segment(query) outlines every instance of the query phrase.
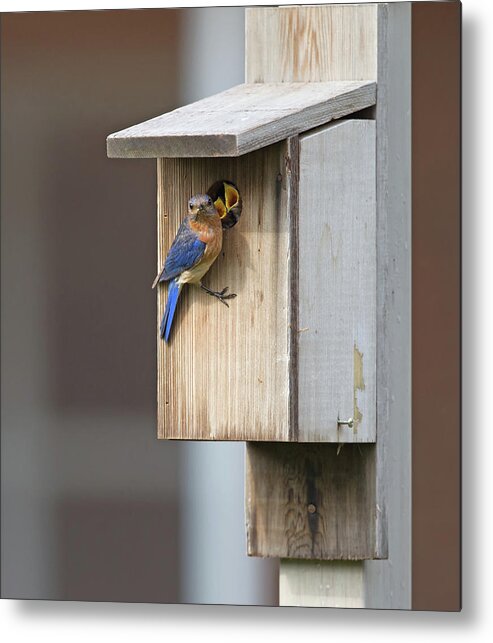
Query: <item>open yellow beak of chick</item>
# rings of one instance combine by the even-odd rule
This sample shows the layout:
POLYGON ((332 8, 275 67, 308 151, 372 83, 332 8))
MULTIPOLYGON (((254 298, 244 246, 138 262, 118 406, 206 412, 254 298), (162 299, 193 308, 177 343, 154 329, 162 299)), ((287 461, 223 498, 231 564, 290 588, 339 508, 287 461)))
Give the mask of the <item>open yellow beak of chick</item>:
POLYGON ((240 193, 236 185, 232 182, 228 180, 221 180, 216 182, 208 189, 207 193, 212 199, 216 209, 221 219, 223 228, 227 229, 233 227, 238 221, 241 215, 242 209, 242 201, 240 193))

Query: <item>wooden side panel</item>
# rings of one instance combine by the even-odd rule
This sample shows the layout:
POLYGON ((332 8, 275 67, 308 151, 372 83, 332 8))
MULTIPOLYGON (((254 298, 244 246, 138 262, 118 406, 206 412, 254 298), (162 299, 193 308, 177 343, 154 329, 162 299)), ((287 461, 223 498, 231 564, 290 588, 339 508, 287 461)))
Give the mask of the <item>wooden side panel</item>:
POLYGON ((377 4, 349 5, 293 6, 246 9, 246 82, 358 80, 375 80, 377 75, 377 4))
MULTIPOLYGON (((238 295, 228 308, 196 287, 186 286, 181 295, 169 344, 158 338, 158 438, 213 440, 287 440, 289 436, 289 359, 290 337, 288 295, 289 269, 288 265, 289 219, 286 172, 288 166, 287 143, 275 145, 237 159, 163 159, 158 161, 158 264, 159 270, 186 210, 188 196, 205 190, 219 178, 230 178, 240 187, 243 197, 243 215, 238 225, 225 233, 223 252, 204 279, 205 284, 216 290, 227 286, 238 295)), ((160 284, 158 294, 158 324, 163 312, 167 295, 165 286, 160 284)))
POLYGON ((250 444, 247 453, 247 480, 246 499, 248 555, 305 559, 358 560, 375 558, 375 492, 374 445, 345 445, 340 447, 334 444, 314 445, 272 444, 250 444))
POLYGON ((299 441, 370 442, 376 439, 376 280, 375 122, 370 120, 346 120, 321 129, 300 138, 299 237, 299 441), (338 420, 353 420, 353 426, 338 425, 338 420))

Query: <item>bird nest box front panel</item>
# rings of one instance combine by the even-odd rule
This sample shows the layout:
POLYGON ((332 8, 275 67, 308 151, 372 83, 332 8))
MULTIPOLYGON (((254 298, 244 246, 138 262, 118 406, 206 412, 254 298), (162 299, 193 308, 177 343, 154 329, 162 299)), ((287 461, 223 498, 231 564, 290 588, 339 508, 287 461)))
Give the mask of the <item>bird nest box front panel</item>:
MULTIPOLYGON (((228 159, 161 159, 158 163, 158 265, 160 270, 187 209, 190 194, 203 193, 219 178, 226 177, 240 187, 243 203, 243 214, 237 226, 224 231, 222 251, 203 279, 204 285, 217 292, 227 287, 238 296, 228 301, 229 308, 194 285, 183 287, 169 340, 165 343, 158 335, 158 436, 164 438, 218 440, 291 440, 290 399, 293 384, 290 374, 290 305, 289 290, 291 257, 290 252, 289 161, 288 144, 280 143, 238 158, 228 159)), ((161 284, 158 288, 158 324, 166 307, 167 287, 161 284)))

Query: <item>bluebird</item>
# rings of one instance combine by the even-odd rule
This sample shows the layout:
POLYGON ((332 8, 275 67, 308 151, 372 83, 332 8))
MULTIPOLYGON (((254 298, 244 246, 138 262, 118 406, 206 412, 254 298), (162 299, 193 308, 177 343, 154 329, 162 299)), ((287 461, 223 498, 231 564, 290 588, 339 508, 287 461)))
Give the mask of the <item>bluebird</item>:
POLYGON ((167 255, 163 269, 157 276, 153 284, 153 288, 160 282, 169 281, 167 302, 160 326, 160 336, 167 342, 169 338, 179 296, 184 284, 191 284, 198 285, 206 292, 228 306, 227 300, 237 296, 233 293, 227 294, 228 286, 219 292, 213 291, 200 282, 221 252, 223 237, 223 229, 220 215, 213 202, 212 198, 207 194, 199 194, 191 197, 188 204, 188 216, 184 219, 172 244, 167 255))

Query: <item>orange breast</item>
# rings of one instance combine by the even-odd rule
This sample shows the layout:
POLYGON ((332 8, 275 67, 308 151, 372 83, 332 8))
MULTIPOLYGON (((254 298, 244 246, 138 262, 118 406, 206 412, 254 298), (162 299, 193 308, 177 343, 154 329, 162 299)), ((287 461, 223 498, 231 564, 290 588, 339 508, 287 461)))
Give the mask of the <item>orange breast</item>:
POLYGON ((199 283, 216 259, 220 252, 222 247, 222 226, 219 217, 217 217, 217 226, 215 220, 215 216, 212 221, 190 220, 190 226, 197 234, 199 239, 206 244, 206 246, 204 254, 197 264, 190 269, 183 272, 179 278, 179 283, 199 283))
POLYGON ((219 217, 211 217, 207 220, 201 219, 190 221, 190 227, 197 232, 199 239, 206 244, 206 248, 203 259, 215 259, 220 253, 222 246, 222 225, 219 217))

